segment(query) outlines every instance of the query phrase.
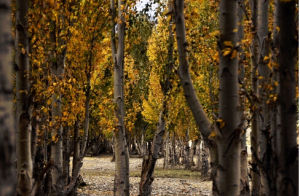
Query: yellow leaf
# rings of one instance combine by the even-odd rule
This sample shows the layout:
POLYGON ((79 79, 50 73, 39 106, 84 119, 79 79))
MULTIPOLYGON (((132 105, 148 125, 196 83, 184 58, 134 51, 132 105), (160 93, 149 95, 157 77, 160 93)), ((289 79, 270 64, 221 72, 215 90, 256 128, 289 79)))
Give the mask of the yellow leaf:
POLYGON ((231 41, 224 41, 223 44, 228 47, 233 47, 233 45, 231 41))
POLYGON ((232 52, 231 59, 233 59, 237 57, 237 50, 234 49, 232 52))
POLYGON ((217 119, 216 121, 218 124, 220 129, 221 127, 221 130, 224 126, 225 128, 225 123, 223 119, 217 119))
POLYGON ((232 31, 234 32, 238 32, 238 29, 236 28, 232 31))
POLYGON ((21 48, 21 53, 25 55, 26 54, 26 50, 23 48, 21 48))
POLYGON ((264 61, 270 60, 269 59, 270 57, 269 56, 265 56, 263 60, 264 61))
POLYGON ((232 51, 227 49, 223 51, 223 56, 226 56, 229 55, 231 52, 232 51))
POLYGON ((51 105, 51 100, 49 98, 47 101, 47 105, 51 105))
POLYGON ((258 79, 261 80, 265 77, 262 76, 259 76, 258 79))
POLYGON ((270 61, 267 65, 270 70, 272 70, 272 65, 270 61))
POLYGON ((41 108, 44 113, 45 113, 49 110, 45 107, 43 105, 42 108, 41 108))
POLYGON ((216 135, 217 135, 215 130, 213 130, 208 137, 210 139, 214 139, 212 138, 216 137, 216 135))
POLYGON ((221 31, 217 30, 212 32, 208 35, 212 36, 216 36, 220 34, 220 32, 221 31))

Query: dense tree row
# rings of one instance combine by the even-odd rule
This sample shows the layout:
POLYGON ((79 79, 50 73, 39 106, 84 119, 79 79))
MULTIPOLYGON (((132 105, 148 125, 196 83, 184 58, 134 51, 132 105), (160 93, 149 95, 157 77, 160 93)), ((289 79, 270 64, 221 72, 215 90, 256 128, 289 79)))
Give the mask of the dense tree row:
POLYGON ((114 195, 129 195, 129 157, 134 154, 143 158, 140 186, 140 195, 151 195, 151 187, 157 158, 164 157, 164 168, 175 167, 181 163, 187 169, 199 169, 204 177, 209 175, 213 183, 212 195, 298 195, 298 130, 297 126, 298 108, 298 3, 293 0, 237 0, 186 0, 150 1, 140 10, 141 2, 118 0, 49 0, 45 1, 27 0, 0 0, 0 128, 0 195, 76 195, 76 190, 80 182, 80 171, 85 156, 109 152, 114 154, 115 170, 114 195), (154 11, 152 5, 158 5, 154 11))

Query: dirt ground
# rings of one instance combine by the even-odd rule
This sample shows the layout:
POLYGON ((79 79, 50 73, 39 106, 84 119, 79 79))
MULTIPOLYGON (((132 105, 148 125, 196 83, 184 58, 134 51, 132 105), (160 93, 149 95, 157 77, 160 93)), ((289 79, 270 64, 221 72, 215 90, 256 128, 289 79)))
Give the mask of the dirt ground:
MULTIPOLYGON (((153 174, 158 176, 154 180, 152 187, 152 195, 201 195, 206 196, 211 195, 211 188, 212 184, 211 181, 205 181, 201 180, 200 174, 196 173, 197 171, 190 172, 185 170, 175 170, 179 174, 174 176, 174 170, 170 171, 166 170, 162 170, 163 160, 164 159, 159 159, 156 166, 157 172, 153 174), (162 174, 158 173, 162 171, 162 174)), ((83 167, 81 170, 81 174, 84 180, 87 184, 87 186, 81 187, 78 190, 79 196, 108 196, 113 195, 113 191, 114 171, 115 165, 110 161, 112 156, 102 156, 98 157, 85 157, 83 167)), ((138 185, 140 180, 139 175, 141 170, 142 158, 130 158, 130 195, 138 195, 138 185)))

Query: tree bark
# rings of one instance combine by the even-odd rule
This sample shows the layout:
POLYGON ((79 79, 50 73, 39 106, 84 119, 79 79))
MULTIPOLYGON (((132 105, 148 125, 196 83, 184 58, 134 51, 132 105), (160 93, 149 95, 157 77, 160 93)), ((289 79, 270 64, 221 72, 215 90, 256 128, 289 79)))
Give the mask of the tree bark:
MULTIPOLYGON (((247 159, 248 157, 246 139, 246 133, 247 131, 245 125, 242 126, 243 134, 241 140, 241 170, 240 191, 240 195, 243 196, 249 196, 250 194, 248 175, 248 161, 247 159)), ((245 5, 244 0, 239 0, 238 3, 238 39, 241 44, 242 39, 243 41, 244 35, 244 15, 245 5)), ((238 62, 239 70, 239 74, 238 78, 240 86, 244 86, 245 70, 244 61, 245 63, 245 53, 242 47, 242 45, 239 49, 239 58, 238 62)), ((245 97, 240 91, 240 96, 241 110, 240 114, 242 119, 245 119, 246 114, 245 113, 245 97)))
POLYGON ((257 21, 257 31, 259 55, 257 61, 258 59, 258 78, 259 76, 258 85, 260 86, 259 91, 259 97, 258 95, 260 105, 259 110, 259 116, 258 120, 259 130, 258 137, 259 145, 259 149, 258 158, 261 163, 259 168, 260 172, 260 195, 271 195, 272 186, 276 183, 272 183, 272 175, 271 177, 272 166, 271 162, 272 158, 271 138, 270 131, 271 122, 270 121, 271 113, 269 101, 270 90, 268 87, 271 81, 270 70, 267 65, 269 60, 265 60, 265 57, 270 57, 269 53, 270 41, 268 35, 268 18, 269 0, 265 1, 258 1, 257 10, 258 8, 257 21))
POLYGON ((63 172, 62 176, 63 180, 63 184, 64 186, 68 184, 69 183, 70 169, 70 143, 69 138, 70 136, 69 131, 69 127, 65 127, 64 129, 63 136, 63 148, 64 146, 63 155, 63 172))
POLYGON ((185 1, 181 0, 174 1, 175 14, 176 30, 177 46, 179 54, 179 61, 180 65, 179 70, 179 75, 182 86, 184 91, 184 95, 191 110, 195 119, 197 125, 203 136, 203 137, 207 139, 211 131, 211 124, 204 111, 202 106, 199 101, 192 83, 191 76, 189 70, 189 66, 187 52, 187 48, 188 44, 186 40, 186 35, 183 10, 184 8, 184 2, 185 1))
POLYGON ((167 133, 165 141, 164 161, 163 167, 164 169, 168 169, 169 168, 170 160, 170 138, 169 140, 170 136, 169 131, 167 131, 167 133))
POLYGON ((160 113, 159 120, 157 130, 153 139, 151 150, 148 156, 144 156, 142 167, 141 178, 139 189, 140 189, 140 196, 149 196, 151 195, 152 187, 152 183, 154 179, 153 176, 154 169, 155 167, 156 161, 159 157, 158 156, 163 143, 163 138, 165 131, 165 113, 166 108, 160 113))
POLYGON ((225 124, 219 126, 221 134, 220 139, 217 140, 218 152, 217 186, 217 191, 218 195, 230 195, 232 196, 240 194, 240 170, 236 168, 240 168, 240 137, 242 130, 242 123, 240 117, 240 110, 238 84, 238 64, 237 55, 233 56, 234 52, 237 52, 236 46, 238 39, 238 34, 233 30, 238 28, 237 11, 237 1, 233 0, 222 0, 220 4, 220 57, 219 76, 220 80, 219 101, 219 117, 225 124), (230 51, 230 53, 226 55, 224 51, 230 51))
POLYGON ((30 108, 30 104, 29 95, 30 91, 29 86, 29 77, 28 79, 29 71, 29 50, 28 27, 27 14, 29 6, 29 1, 17 0, 16 3, 17 8, 16 9, 16 61, 17 66, 16 81, 16 93, 17 105, 16 109, 17 115, 17 163, 18 177, 17 194, 23 196, 30 195, 32 187, 32 170, 31 147, 31 139, 30 108))
POLYGON ((298 47, 297 34, 297 19, 296 5, 297 1, 279 1, 278 10, 279 34, 279 86, 280 90, 279 95, 279 100, 281 128, 279 130, 279 138, 277 151, 278 161, 278 168, 277 191, 278 195, 299 195, 298 172, 299 167, 298 163, 297 126, 296 127, 297 119, 296 88, 297 85, 296 80, 296 75, 295 71, 297 62, 298 47))
MULTIPOLYGON (((159 153, 163 147, 165 131, 165 119, 167 115, 168 110, 167 109, 168 93, 171 88, 170 83, 171 75, 174 62, 173 58, 174 42, 173 34, 172 29, 172 17, 169 22, 168 31, 169 31, 168 44, 168 53, 167 62, 163 68, 163 75, 160 79, 160 83, 162 92, 163 92, 163 96, 162 111, 160 112, 159 119, 156 132, 152 143, 151 150, 148 156, 144 156, 143 161, 141 176, 140 187, 140 196, 146 196, 151 195, 152 185, 153 179, 154 181, 153 174, 156 162, 158 158, 159 153)), ((168 9, 171 10, 171 4, 172 3, 168 2, 168 9)))
MULTIPOLYGON (((214 170, 218 164, 216 162, 212 162, 219 160, 216 158, 217 152, 217 146, 211 141, 208 138, 213 129, 216 133, 217 131, 216 135, 220 135, 217 127, 213 124, 211 124, 200 103, 196 94, 196 92, 192 83, 191 76, 189 71, 188 52, 187 50, 188 44, 186 40, 186 36, 184 18, 184 0, 175 0, 174 3, 175 13, 176 31, 177 45, 179 56, 179 75, 181 83, 183 87, 185 97, 189 107, 191 110, 197 125, 205 142, 209 145, 210 151, 213 155, 211 154, 212 159, 211 159, 213 167, 211 168, 214 170)), ((214 194, 217 194, 217 183, 216 179, 213 179, 213 188, 214 194)), ((217 177, 215 174, 211 177, 217 177)), ((215 173, 214 171, 211 173, 215 173)))
POLYGON ((192 142, 192 146, 191 144, 190 152, 188 156, 189 156, 189 159, 190 163, 189 163, 191 167, 195 166, 194 160, 194 156, 196 151, 196 146, 198 142, 198 139, 197 139, 193 141, 192 142))
POLYGON ((64 71, 65 55, 66 49, 60 52, 57 51, 57 42, 59 46, 64 45, 64 41, 58 35, 57 37, 57 33, 60 29, 58 24, 56 24, 56 21, 52 21, 53 28, 50 33, 50 38, 53 49, 51 56, 52 60, 51 65, 51 75, 53 79, 53 84, 55 91, 52 96, 52 104, 51 109, 53 130, 51 132, 51 151, 50 158, 51 162, 55 165, 51 171, 51 194, 56 195, 58 191, 62 189, 62 180, 61 176, 63 172, 63 144, 62 135, 63 129, 62 124, 58 121, 62 116, 62 102, 60 90, 54 84, 61 82, 64 76, 64 71))
POLYGON ((120 196, 125 195, 129 195, 129 158, 128 145, 126 139, 126 134, 124 120, 124 85, 124 54, 125 24, 125 0, 118 0, 118 23, 117 27, 118 31, 118 42, 116 46, 115 24, 115 20, 116 16, 115 11, 115 4, 114 0, 111 0, 111 13, 112 17, 111 24, 112 31, 111 32, 111 41, 112 55, 114 66, 114 92, 115 114, 117 121, 114 133, 115 151, 115 159, 116 157, 115 165, 115 169, 114 194, 120 196))
POLYGON ((258 93, 258 79, 256 74, 258 65, 257 63, 258 55, 258 49, 257 30, 256 32, 257 26, 257 0, 250 0, 252 28, 251 26, 252 31, 253 41, 252 39, 251 51, 252 81, 252 95, 253 99, 252 108, 251 113, 252 111, 251 132, 251 151, 252 155, 251 162, 251 178, 252 182, 251 193, 254 196, 255 196, 259 195, 260 189, 260 180, 258 162, 257 157, 258 159, 258 105, 257 101, 258 93))
POLYGON ((0 177, 0 195, 5 196, 14 196, 16 192, 16 184, 17 180, 15 172, 15 136, 15 131, 16 129, 14 121, 13 106, 13 88, 11 78, 12 73, 13 69, 12 56, 11 57, 12 51, 11 22, 11 14, 10 1, 6 0, 1 0, 0 3, 1 10, 0 11, 0 54, 0 108, 0 177))

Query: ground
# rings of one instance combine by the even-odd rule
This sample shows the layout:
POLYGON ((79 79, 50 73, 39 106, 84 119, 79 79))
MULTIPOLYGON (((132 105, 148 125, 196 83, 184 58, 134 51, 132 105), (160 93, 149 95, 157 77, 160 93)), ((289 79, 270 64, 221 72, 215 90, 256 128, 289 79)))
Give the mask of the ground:
MULTIPOLYGON (((163 170, 162 167, 163 163, 163 159, 159 159, 157 163, 156 169, 154 175, 155 178, 153 184, 152 195, 201 195, 205 196, 210 195, 212 185, 211 181, 203 181, 200 172, 195 171, 191 171, 180 169, 175 169, 163 170)), ((113 195, 114 164, 111 160, 111 156, 102 156, 98 157, 86 157, 81 171, 83 178, 87 185, 78 189, 79 196, 106 196, 113 195)), ((130 195, 134 196, 138 195, 138 185, 139 185, 142 160, 141 158, 130 158, 130 195)))

